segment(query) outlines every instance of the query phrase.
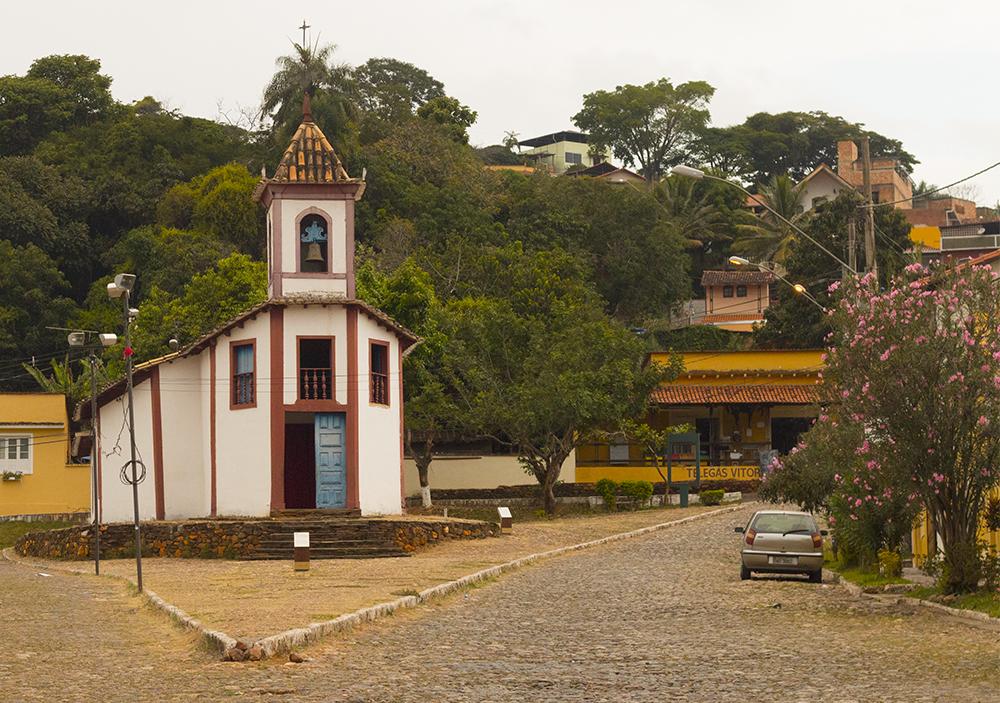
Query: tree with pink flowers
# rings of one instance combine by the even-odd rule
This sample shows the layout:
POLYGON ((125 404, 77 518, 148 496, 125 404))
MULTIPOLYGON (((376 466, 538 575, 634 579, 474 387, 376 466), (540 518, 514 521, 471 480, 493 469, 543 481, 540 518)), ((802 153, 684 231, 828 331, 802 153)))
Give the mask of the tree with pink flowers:
MULTIPOLYGON (((1000 299, 999 283, 990 267, 929 268, 912 263, 883 292, 876 289, 870 276, 843 285, 836 309, 830 312, 833 324, 826 361, 825 384, 830 402, 825 422, 838 429, 826 435, 841 439, 816 447, 805 458, 827 450, 832 455, 850 450, 852 459, 845 462, 827 502, 844 520, 874 523, 888 515, 904 519, 922 506, 928 511, 941 536, 944 549, 944 587, 953 593, 975 590, 981 573, 977 531, 987 492, 1000 482, 1000 299)), ((816 426, 802 438, 807 449, 822 435, 816 426)), ((797 460, 793 457, 774 479, 784 481, 781 472, 792 469, 797 460)), ((838 471, 829 462, 826 471, 838 471)))

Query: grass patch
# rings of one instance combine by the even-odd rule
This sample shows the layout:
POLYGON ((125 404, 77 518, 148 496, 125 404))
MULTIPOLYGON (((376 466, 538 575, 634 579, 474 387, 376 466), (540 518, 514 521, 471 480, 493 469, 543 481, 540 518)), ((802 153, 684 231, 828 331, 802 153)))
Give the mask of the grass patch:
MULTIPOLYGON (((944 603, 944 605, 960 609, 977 611, 985 613, 993 617, 1000 618, 1000 594, 988 591, 980 591, 959 596, 952 601, 944 603)), ((919 587, 905 594, 908 597, 924 600, 931 600, 934 596, 941 595, 941 590, 936 587, 919 587)))
POLYGON ((861 568, 855 565, 848 565, 833 557, 827 548, 825 555, 826 556, 824 567, 838 573, 842 578, 863 588, 872 587, 878 587, 891 584, 905 584, 910 583, 907 579, 900 577, 883 576, 876 571, 861 568))
POLYGON ((0 549, 10 547, 14 545, 18 538, 29 532, 33 532, 63 528, 73 526, 75 523, 60 521, 38 521, 34 522, 22 521, 5 521, 0 523, 0 549))

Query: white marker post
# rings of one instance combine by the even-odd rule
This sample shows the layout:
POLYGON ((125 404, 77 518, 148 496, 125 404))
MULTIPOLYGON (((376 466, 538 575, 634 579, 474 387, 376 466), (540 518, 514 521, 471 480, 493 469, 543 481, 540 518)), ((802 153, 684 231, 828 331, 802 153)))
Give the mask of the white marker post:
POLYGON ((498 507, 498 514, 500 519, 501 535, 505 532, 510 533, 512 530, 512 514, 509 507, 498 507))
POLYGON ((310 567, 310 536, 309 532, 293 532, 293 549, 294 571, 308 571, 310 567))

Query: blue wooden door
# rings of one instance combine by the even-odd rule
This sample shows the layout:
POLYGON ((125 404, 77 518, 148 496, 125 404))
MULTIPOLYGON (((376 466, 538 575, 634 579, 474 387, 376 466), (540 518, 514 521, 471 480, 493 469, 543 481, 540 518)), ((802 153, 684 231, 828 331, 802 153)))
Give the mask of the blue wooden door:
POLYGON ((345 436, 346 422, 344 413, 317 413, 314 420, 316 461, 316 508, 345 508, 347 492, 346 488, 346 467, 345 436))

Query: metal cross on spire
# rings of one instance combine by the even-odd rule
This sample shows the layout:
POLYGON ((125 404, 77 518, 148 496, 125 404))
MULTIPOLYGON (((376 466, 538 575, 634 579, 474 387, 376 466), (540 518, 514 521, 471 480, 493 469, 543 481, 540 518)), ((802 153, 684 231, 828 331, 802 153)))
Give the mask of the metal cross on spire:
POLYGON ((302 46, 305 47, 306 45, 306 30, 312 27, 307 24, 305 20, 303 20, 303 24, 298 28, 302 30, 303 36, 302 46))

